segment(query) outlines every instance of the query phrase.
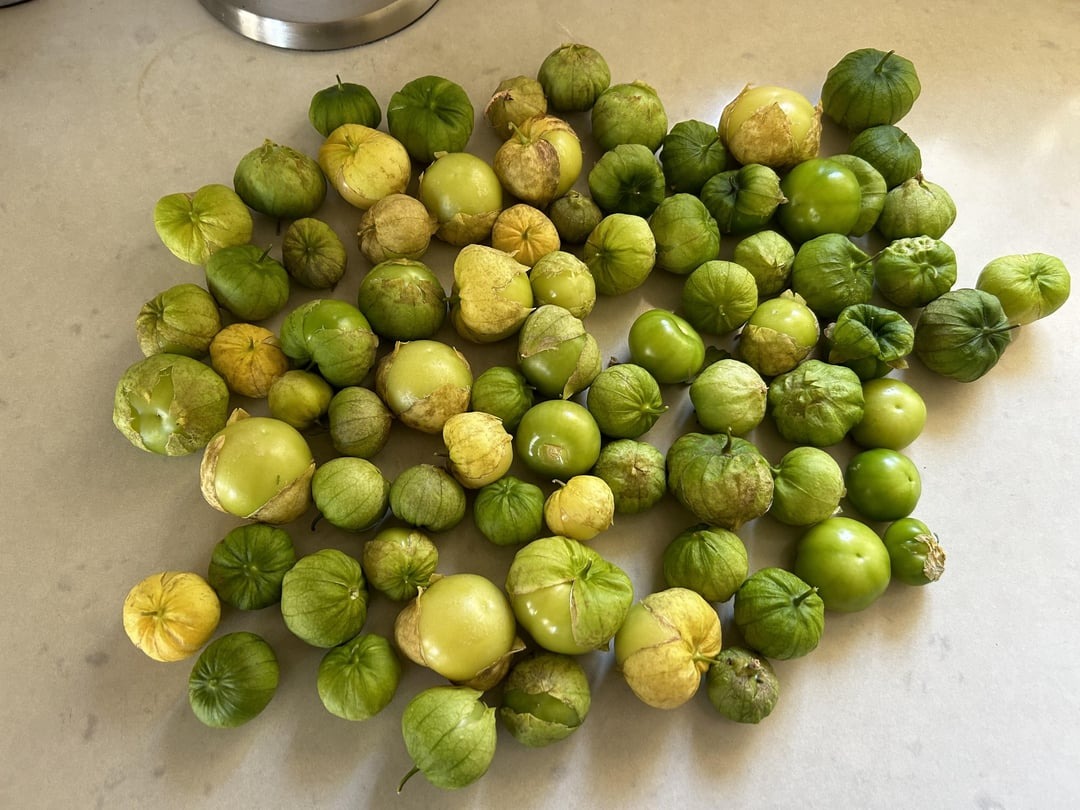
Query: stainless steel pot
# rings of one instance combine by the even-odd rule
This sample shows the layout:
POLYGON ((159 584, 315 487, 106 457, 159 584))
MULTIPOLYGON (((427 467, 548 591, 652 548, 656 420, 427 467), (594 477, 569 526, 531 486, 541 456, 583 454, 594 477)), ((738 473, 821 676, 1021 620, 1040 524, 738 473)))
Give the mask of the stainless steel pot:
POLYGON ((284 49, 318 51, 348 48, 386 37, 406 27, 424 15, 438 0, 305 0, 301 2, 285 0, 199 0, 205 8, 228 27, 248 38, 284 49))

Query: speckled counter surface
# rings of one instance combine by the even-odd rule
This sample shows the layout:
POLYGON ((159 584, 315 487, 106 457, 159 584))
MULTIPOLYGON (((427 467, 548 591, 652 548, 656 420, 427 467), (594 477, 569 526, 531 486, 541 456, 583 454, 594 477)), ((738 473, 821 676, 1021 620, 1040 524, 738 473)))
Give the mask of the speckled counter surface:
MULTIPOLYGON (((816 100, 826 71, 848 50, 866 46, 894 49, 915 61, 924 94, 902 125, 921 147, 926 175, 951 191, 960 213, 947 238, 960 259, 960 286, 970 286, 989 258, 1041 250, 1080 267, 1076 190, 1080 185, 1080 7, 1074 2, 819 3, 811 12, 774 0, 742 5, 660 0, 646 4, 555 1, 496 9, 476 0, 442 0, 413 27, 365 47, 330 53, 292 53, 249 41, 226 29, 193 0, 162 4, 33 0, 0 11, 0 243, 2 250, 0 465, 0 807, 684 807, 1065 808, 1080 796, 1080 725, 1076 518, 1079 308, 1073 300, 1052 318, 1023 329, 993 372, 974 384, 949 383, 915 366, 906 375, 929 402, 928 429, 910 449, 925 482, 918 515, 937 530, 950 557, 944 579, 923 590, 895 585, 867 612, 829 616, 821 645, 810 657, 776 664, 784 690, 776 712, 759 726, 740 726, 717 717, 703 693, 677 711, 653 711, 636 700, 603 653, 586 657, 595 701, 582 731, 557 746, 529 751, 501 730, 494 764, 479 782, 454 794, 436 790, 418 777, 396 796, 396 784, 410 766, 398 729, 403 705, 436 677, 411 666, 392 705, 371 721, 354 725, 326 714, 313 687, 320 654, 289 635, 272 609, 253 616, 227 611, 220 629, 262 632, 280 653, 283 684, 267 712, 240 730, 210 731, 193 717, 185 700, 189 663, 156 664, 130 645, 119 622, 123 596, 141 577, 164 568, 204 571, 211 547, 235 522, 207 507, 198 491, 198 458, 164 459, 135 450, 110 424, 112 388, 139 353, 131 325, 142 302, 175 283, 203 278, 167 253, 154 231, 150 212, 159 196, 231 179, 238 158, 268 137, 314 154, 321 139, 305 119, 310 95, 340 76, 368 85, 382 104, 407 80, 433 72, 462 83, 480 110, 500 78, 534 73, 545 54, 566 40, 590 43, 607 57, 615 81, 645 80, 659 91, 672 122, 691 118, 713 121, 745 83, 790 85, 816 100)), ((666 542, 692 519, 672 502, 619 522, 594 545, 629 572, 640 595, 662 586, 657 560, 666 542)), ((634 312, 676 301, 678 279, 658 278, 640 293, 602 304, 588 322, 609 355, 626 358, 625 327, 634 312)), ((439 539, 445 570, 474 570, 500 580, 511 557, 464 528, 439 539)), ((754 568, 786 559, 794 536, 765 520, 743 532, 754 568)), ((388 477, 438 448, 395 427, 393 451, 381 459, 388 477)), ((669 388, 671 411, 650 435, 659 445, 694 424, 682 390, 669 388)), ((299 551, 333 545, 358 554, 363 538, 293 526, 299 551)), ((359 216, 331 194, 324 216, 347 238, 359 216)), ((353 264, 338 293, 348 299, 366 266, 348 237, 353 264)), ((469 148, 490 157, 497 141, 481 120, 469 148)), ((369 628, 388 633, 394 608, 374 602, 369 628)), ((512 357, 512 346, 478 352, 478 365, 512 357)), ((446 280, 451 253, 437 245, 430 260, 446 280)), ((274 240, 273 228, 262 222, 257 238, 274 240)))

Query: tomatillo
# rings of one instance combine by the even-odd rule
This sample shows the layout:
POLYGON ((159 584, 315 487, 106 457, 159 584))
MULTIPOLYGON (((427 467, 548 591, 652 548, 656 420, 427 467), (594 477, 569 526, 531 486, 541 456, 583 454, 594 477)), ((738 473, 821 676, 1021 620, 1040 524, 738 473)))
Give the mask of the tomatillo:
POLYGON ((827 611, 854 612, 865 609, 883 594, 890 582, 891 572, 889 552, 876 532, 867 525, 848 517, 832 517, 810 527, 799 540, 792 572, 811 586, 815 587, 827 611))
POLYGON ((534 473, 561 480, 589 471, 598 459, 601 447, 601 433, 595 420, 585 407, 571 400, 544 400, 531 407, 522 417, 515 435, 515 450, 526 466, 534 473))
POLYGON ((918 469, 912 460, 904 454, 887 448, 876 448, 860 452, 851 458, 845 470, 845 483, 848 501, 867 519, 879 521, 892 521, 908 516, 914 511, 921 494, 921 479, 918 469))
POLYGON ((858 178, 850 169, 828 158, 812 158, 796 165, 781 179, 780 188, 787 201, 776 209, 776 218, 787 235, 797 243, 828 233, 847 234, 854 228, 861 215, 861 190, 858 178))
POLYGON ((640 313, 631 326, 628 339, 631 361, 649 371, 660 384, 671 384, 688 381, 700 371, 705 359, 705 345, 699 333, 683 318, 665 309, 656 308, 640 313))

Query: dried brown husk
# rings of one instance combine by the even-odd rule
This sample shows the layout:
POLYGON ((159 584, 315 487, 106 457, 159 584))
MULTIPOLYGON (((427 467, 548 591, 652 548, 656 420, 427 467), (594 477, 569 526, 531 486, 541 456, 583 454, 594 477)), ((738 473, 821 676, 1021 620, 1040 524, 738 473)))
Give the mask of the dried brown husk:
POLYGON ((420 259, 428 250, 431 238, 438 229, 438 221, 416 197, 403 193, 395 193, 382 198, 369 208, 361 218, 358 229, 358 245, 361 252, 373 265, 391 259, 420 259))

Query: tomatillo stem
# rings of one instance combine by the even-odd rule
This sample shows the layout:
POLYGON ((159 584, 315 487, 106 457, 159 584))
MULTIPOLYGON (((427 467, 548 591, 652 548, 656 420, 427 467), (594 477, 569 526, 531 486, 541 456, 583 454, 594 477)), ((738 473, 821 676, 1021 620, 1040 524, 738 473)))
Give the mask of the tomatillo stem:
POLYGON ((406 782, 414 775, 419 772, 419 767, 415 766, 402 778, 397 788, 397 793, 400 794, 401 793, 406 782))

